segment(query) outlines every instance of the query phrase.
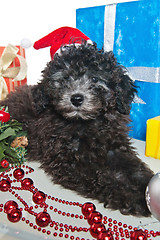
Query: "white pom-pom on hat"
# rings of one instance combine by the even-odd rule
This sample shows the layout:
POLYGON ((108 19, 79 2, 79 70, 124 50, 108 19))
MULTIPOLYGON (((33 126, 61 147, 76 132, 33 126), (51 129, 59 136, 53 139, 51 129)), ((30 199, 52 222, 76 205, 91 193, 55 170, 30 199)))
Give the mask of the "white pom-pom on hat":
POLYGON ((23 38, 21 41, 20 45, 24 48, 26 49, 31 47, 32 45, 33 47, 33 44, 30 39, 27 38, 23 38))

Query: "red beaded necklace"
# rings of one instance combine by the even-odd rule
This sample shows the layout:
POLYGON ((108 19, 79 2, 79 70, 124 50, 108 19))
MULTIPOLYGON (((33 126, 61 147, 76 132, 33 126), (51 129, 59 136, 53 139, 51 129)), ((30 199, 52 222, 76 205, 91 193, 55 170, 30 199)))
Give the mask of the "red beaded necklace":
POLYGON ((20 167, 13 167, 0 174, 0 192, 10 192, 23 206, 23 208, 19 208, 17 202, 12 200, 7 201, 5 204, 1 203, 0 206, 0 212, 5 212, 9 221, 15 223, 21 221, 25 222, 30 227, 38 231, 48 235, 53 235, 53 237, 57 237, 74 240, 90 240, 73 235, 76 233, 78 235, 79 231, 85 233, 89 232, 92 237, 98 240, 123 240, 127 239, 134 240, 149 240, 153 237, 160 236, 160 232, 158 231, 154 232, 153 230, 149 231, 147 229, 143 229, 134 228, 130 225, 124 224, 106 216, 102 216, 100 212, 96 211, 96 208, 94 204, 89 202, 82 204, 78 202, 73 202, 60 199, 54 197, 46 194, 35 187, 32 178, 24 178, 25 174, 33 173, 31 172, 35 171, 30 167, 24 165, 20 167), (48 210, 62 216, 74 218, 82 220, 87 220, 89 227, 79 227, 57 222, 51 218, 51 214, 48 213, 48 210), (65 211, 59 210, 51 205, 49 206, 46 202, 49 200, 54 201, 57 203, 63 204, 69 206, 79 207, 82 213, 83 214, 66 213, 65 211), (19 191, 27 191, 31 192, 33 201, 35 205, 30 207, 25 200, 17 193, 19 191), (35 220, 34 223, 27 219, 23 216, 24 211, 28 212, 30 215, 34 216, 35 220), (39 208, 44 210, 37 213, 35 210, 39 208), (13 186, 14 183, 20 183, 21 186, 13 186), (26 168, 26 171, 22 170, 26 168))

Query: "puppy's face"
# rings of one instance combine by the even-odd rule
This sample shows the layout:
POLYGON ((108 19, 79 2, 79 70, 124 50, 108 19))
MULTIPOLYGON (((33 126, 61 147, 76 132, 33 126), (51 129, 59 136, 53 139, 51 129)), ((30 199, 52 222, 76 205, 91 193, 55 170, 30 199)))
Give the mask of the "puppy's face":
POLYGON ((49 97, 51 106, 66 119, 80 119, 87 120, 94 119, 98 116, 107 112, 117 111, 118 103, 121 108, 125 111, 132 99, 133 91, 134 93, 133 86, 127 86, 132 85, 130 79, 128 80, 120 67, 116 63, 113 53, 105 54, 97 50, 96 46, 88 45, 83 45, 78 48, 74 46, 63 48, 60 55, 56 55, 54 59, 48 65, 43 74, 43 79, 42 81, 46 92, 49 97), (121 92, 127 97, 124 101, 121 92), (121 83, 123 86, 124 90, 122 91, 121 83), (124 89, 128 87, 128 91, 124 89))
POLYGON ((107 86, 106 81, 101 79, 96 76, 92 75, 92 72, 86 70, 86 72, 80 76, 72 74, 73 73, 67 74, 71 70, 70 66, 67 66, 68 70, 63 71, 59 71, 53 74, 50 83, 49 81, 50 93, 50 97, 52 94, 52 103, 54 106, 54 108, 66 118, 71 119, 80 119, 87 120, 96 118, 98 115, 102 114, 103 109, 106 105, 106 101, 109 103, 111 100, 112 95, 111 91, 107 86))

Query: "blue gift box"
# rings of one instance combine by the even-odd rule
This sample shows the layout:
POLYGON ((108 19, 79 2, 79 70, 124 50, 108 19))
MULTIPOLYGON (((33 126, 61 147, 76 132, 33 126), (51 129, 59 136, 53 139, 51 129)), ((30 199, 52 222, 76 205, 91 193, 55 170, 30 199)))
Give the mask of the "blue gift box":
POLYGON ((86 34, 93 41, 97 43, 98 48, 104 47, 104 51, 113 51, 119 63, 126 67, 131 77, 135 82, 138 91, 138 95, 144 102, 138 102, 132 103, 132 106, 130 116, 132 121, 131 126, 130 136, 142 140, 146 140, 146 121, 150 118, 160 115, 160 29, 160 0, 145 0, 133 1, 129 0, 129 2, 114 4, 109 4, 105 6, 92 7, 88 8, 77 9, 76 14, 76 27, 86 34))

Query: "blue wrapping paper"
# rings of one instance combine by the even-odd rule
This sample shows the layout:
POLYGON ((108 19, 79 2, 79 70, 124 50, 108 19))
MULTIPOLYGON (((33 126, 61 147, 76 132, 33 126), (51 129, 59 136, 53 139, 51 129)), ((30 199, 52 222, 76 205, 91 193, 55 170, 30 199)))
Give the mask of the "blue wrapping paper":
MULTIPOLYGON (((119 63, 123 65, 128 69, 131 76, 135 81, 135 85, 138 86, 138 95, 146 104, 136 103, 132 103, 132 106, 130 115, 132 122, 130 125, 131 129, 129 135, 137 139, 144 140, 146 139, 146 123, 147 119, 160 115, 160 35, 159 31, 160 25, 160 0, 141 0, 137 1, 115 4, 116 11, 115 14, 114 26, 111 25, 114 29, 113 49, 112 49, 119 63)), ((105 15, 107 7, 112 5, 107 5, 105 6, 93 7, 89 8, 77 9, 76 16, 76 27, 86 34, 91 40, 96 42, 99 49, 100 48, 105 47, 105 32, 107 28, 107 23, 110 27, 109 23, 112 20, 105 15)))
POLYGON ((104 41, 104 22, 105 6, 101 6, 97 7, 93 7, 87 8, 77 9, 76 14, 76 24, 77 28, 87 35, 91 40, 97 43, 97 47, 101 49, 103 47, 104 41))
POLYGON ((160 0, 141 0, 141 1, 125 3, 117 4, 116 12, 115 33, 115 42, 113 50, 118 60, 127 67, 135 66, 156 67, 160 67, 160 55, 158 50, 160 41, 159 33, 160 21, 160 0))
POLYGON ((139 81, 135 80, 135 84, 138 88, 137 87, 138 92, 138 96, 147 104, 133 103, 132 102, 132 106, 130 114, 131 121, 132 121, 130 125, 131 129, 129 135, 131 137, 141 140, 145 140, 146 138, 146 124, 147 120, 156 116, 160 116, 160 83, 156 83, 139 81))

